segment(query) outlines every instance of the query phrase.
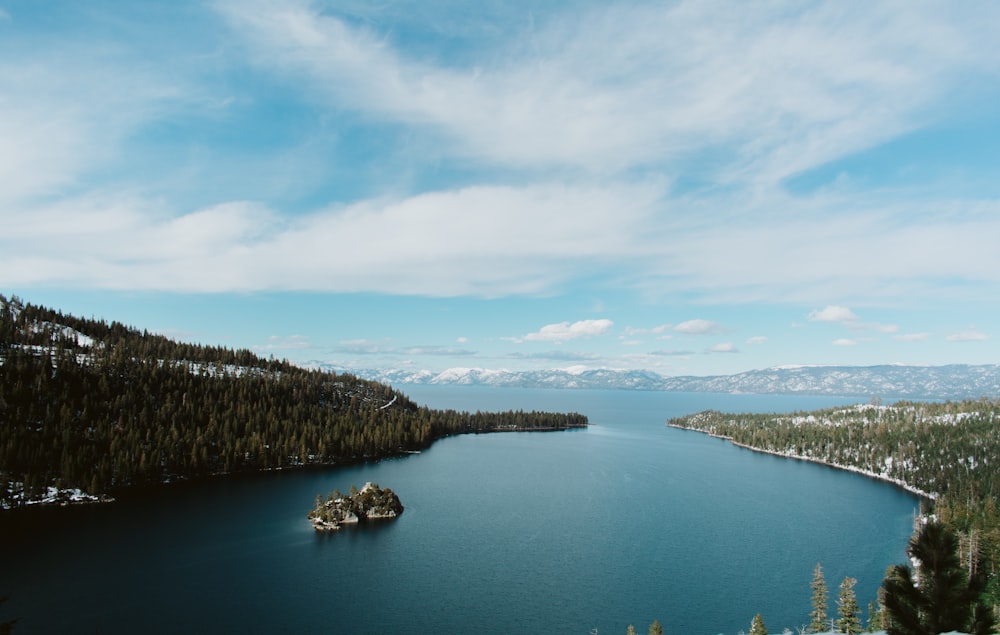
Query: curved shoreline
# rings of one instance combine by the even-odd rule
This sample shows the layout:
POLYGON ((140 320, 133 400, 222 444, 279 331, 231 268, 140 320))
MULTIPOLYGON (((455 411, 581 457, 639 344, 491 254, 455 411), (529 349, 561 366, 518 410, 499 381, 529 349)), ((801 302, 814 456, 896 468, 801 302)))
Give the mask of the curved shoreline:
POLYGON ((735 446, 752 451, 791 459, 814 463, 836 469, 852 472, 876 480, 894 485, 910 493, 929 500, 936 500, 937 494, 924 491, 903 481, 853 466, 836 464, 822 459, 791 453, 759 448, 733 440, 731 437, 709 432, 695 428, 680 426, 667 422, 666 426, 678 429, 691 431, 727 441, 735 446))

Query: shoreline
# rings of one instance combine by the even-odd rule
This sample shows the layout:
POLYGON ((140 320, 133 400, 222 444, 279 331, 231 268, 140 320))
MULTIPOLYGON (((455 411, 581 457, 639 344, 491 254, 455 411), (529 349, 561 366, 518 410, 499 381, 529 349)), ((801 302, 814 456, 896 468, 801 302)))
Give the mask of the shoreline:
POLYGON ((30 508, 57 507, 114 503, 117 496, 127 497, 129 493, 147 488, 157 488, 179 483, 189 483, 222 477, 242 477, 284 471, 338 468, 418 455, 438 441, 453 436, 519 432, 557 432, 584 429, 592 425, 588 422, 580 425, 553 426, 530 428, 517 426, 492 428, 479 430, 465 430, 448 433, 430 440, 425 446, 417 449, 399 448, 381 454, 334 458, 321 461, 291 462, 285 465, 244 470, 212 472, 194 475, 169 475, 163 481, 124 486, 99 494, 88 494, 76 488, 64 488, 58 492, 66 492, 57 498, 52 492, 53 486, 47 486, 45 494, 32 498, 17 497, 16 504, 0 503, 0 513, 30 508))
POLYGON ((672 428, 700 433, 715 438, 727 441, 735 446, 755 452, 808 462, 832 468, 855 473, 872 479, 891 484, 910 493, 925 499, 933 501, 938 496, 934 493, 926 492, 899 479, 895 479, 881 474, 869 471, 853 466, 836 464, 825 460, 807 456, 755 447, 744 443, 738 442, 727 436, 713 433, 698 429, 676 425, 668 422, 664 425, 672 428))

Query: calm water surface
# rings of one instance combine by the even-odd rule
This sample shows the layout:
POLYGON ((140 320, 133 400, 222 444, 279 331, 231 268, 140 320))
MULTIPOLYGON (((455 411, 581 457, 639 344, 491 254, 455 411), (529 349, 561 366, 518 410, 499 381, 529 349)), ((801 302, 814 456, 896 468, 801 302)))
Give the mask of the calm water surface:
POLYGON ((408 387, 406 393, 433 407, 491 410, 508 408, 575 410, 590 416, 590 429, 564 432, 468 435, 441 440, 422 454, 346 468, 258 475, 175 485, 105 506, 34 510, 0 517, 0 594, 11 597, 0 609, 0 620, 21 618, 14 632, 33 633, 383 633, 470 633, 623 634, 631 622, 642 632, 656 618, 670 634, 738 633, 760 611, 771 633, 808 623, 811 570, 821 560, 833 597, 843 576, 855 576, 861 606, 873 599, 886 566, 903 560, 917 499, 886 484, 820 466, 753 453, 701 434, 663 427, 668 417, 710 408, 732 411, 787 411, 850 403, 849 399, 597 391, 408 387), (304 518, 316 494, 374 480, 397 491, 407 509, 396 521, 328 534, 316 534, 304 518))

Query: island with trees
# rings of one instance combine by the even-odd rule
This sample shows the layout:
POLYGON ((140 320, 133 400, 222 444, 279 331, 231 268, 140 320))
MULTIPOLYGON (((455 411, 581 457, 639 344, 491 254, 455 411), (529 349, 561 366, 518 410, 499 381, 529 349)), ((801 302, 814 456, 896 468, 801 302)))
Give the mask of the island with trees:
POLYGON ((398 496, 389 488, 381 488, 377 483, 367 482, 359 491, 353 484, 349 495, 342 495, 338 489, 325 497, 317 495, 314 508, 308 512, 307 517, 317 531, 339 530, 343 524, 355 524, 361 521, 370 521, 396 518, 403 512, 404 508, 398 496))
POLYGON ((473 413, 424 408, 390 386, 346 374, 302 368, 285 361, 263 358, 250 351, 184 343, 116 322, 80 318, 0 294, 0 509, 17 508, 31 503, 100 501, 125 488, 215 475, 362 462, 420 451, 442 436, 469 433, 564 430, 588 425, 586 416, 575 413, 507 411, 473 413))

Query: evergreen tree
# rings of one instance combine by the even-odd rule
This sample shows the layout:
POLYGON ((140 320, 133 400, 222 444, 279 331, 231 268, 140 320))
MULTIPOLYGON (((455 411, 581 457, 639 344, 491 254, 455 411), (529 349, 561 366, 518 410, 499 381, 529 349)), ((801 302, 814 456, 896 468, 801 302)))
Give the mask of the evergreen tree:
POLYGON ((870 633, 885 630, 885 624, 883 608, 880 602, 869 602, 868 609, 868 619, 867 626, 865 630, 870 633))
MULTIPOLYGON (((11 635, 14 626, 18 620, 14 619, 15 620, 11 620, 0 622, 0 635, 11 635)), ((6 597, 0 597, 0 604, 3 604, 7 599, 6 597)), ((0 296, 0 300, 2 300, 2 296, 0 296)))
POLYGON ((992 632, 992 614, 979 597, 985 587, 985 579, 979 574, 971 574, 963 570, 957 553, 958 541, 956 535, 944 525, 937 521, 926 523, 911 540, 907 552, 917 564, 916 571, 903 564, 893 566, 883 581, 884 599, 887 620, 886 629, 889 635, 933 635, 953 631, 959 631, 976 635, 987 635, 992 632))
POLYGON ((861 622, 859 615, 859 609, 854 589, 857 580, 847 576, 840 585, 838 600, 838 613, 839 617, 836 622, 836 628, 837 632, 847 635, 854 635, 862 631, 861 622))
POLYGON ((634 625, 630 624, 627 629, 626 635, 637 635, 636 632, 634 625))
POLYGON ((755 615, 752 621, 749 635, 769 635, 765 625, 761 615, 759 613, 755 615))
POLYGON ((814 569, 813 579, 811 583, 812 595, 812 611, 810 614, 811 622, 806 632, 813 633, 825 632, 828 630, 827 615, 827 604, 828 592, 821 564, 817 563, 814 569))
POLYGON ((654 620, 652 624, 649 626, 648 635, 663 635, 663 629, 661 625, 658 620, 654 620))

